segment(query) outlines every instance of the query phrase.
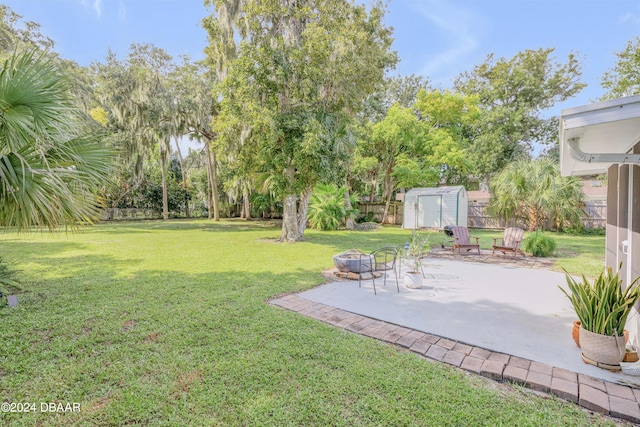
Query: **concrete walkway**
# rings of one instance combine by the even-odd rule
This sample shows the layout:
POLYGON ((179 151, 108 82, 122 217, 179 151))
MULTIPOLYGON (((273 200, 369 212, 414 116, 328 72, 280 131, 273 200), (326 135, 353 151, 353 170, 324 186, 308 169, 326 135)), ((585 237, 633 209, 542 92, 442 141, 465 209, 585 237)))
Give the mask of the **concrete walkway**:
MULTIPOLYGON (((361 334, 405 347, 426 357, 444 362, 501 381, 513 381, 538 391, 551 393, 590 409, 640 424, 640 377, 611 372, 583 363, 571 336, 572 323, 575 319, 574 310, 557 285, 565 286, 564 274, 533 268, 523 268, 503 265, 487 264, 434 257, 425 261, 428 265, 422 289, 410 290, 401 285, 398 294, 393 274, 387 274, 387 285, 383 287, 381 278, 376 280, 378 294, 374 295, 371 280, 365 281, 360 289, 357 281, 339 281, 320 286, 297 295, 290 295, 270 302, 276 305, 361 334)), ((469 261, 474 258, 462 255, 469 261)))

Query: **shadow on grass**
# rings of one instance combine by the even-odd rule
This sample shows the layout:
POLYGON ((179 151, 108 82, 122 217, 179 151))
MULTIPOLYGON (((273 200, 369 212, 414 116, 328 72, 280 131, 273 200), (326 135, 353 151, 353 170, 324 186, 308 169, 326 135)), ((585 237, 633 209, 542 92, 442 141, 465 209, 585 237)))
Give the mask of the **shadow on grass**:
MULTIPOLYGON (((98 229, 98 238, 87 243, 39 241, 2 242, 2 247, 16 259, 23 256, 32 267, 23 273, 27 291, 16 309, 0 310, 0 400, 11 402, 79 402, 83 410, 79 413, 3 414, 3 421, 10 425, 158 425, 334 425, 338 416, 347 425, 406 425, 408 420, 421 419, 427 425, 473 425, 489 418, 497 424, 525 425, 530 413, 539 413, 536 425, 548 425, 558 418, 559 405, 532 399, 512 399, 470 382, 468 376, 440 365, 425 363, 411 354, 266 304, 272 297, 308 289, 323 281, 313 257, 325 257, 326 250, 310 251, 296 263, 304 268, 281 265, 285 272, 250 271, 251 264, 229 263, 206 272, 192 273, 169 269, 176 266, 154 263, 154 255, 142 256, 148 247, 134 247, 128 260, 115 250, 99 256, 100 234, 115 230, 153 231, 153 224, 134 224, 98 229)), ((371 249, 381 245, 404 242, 409 232, 392 228, 370 233, 309 233, 303 245, 279 247, 261 258, 265 264, 276 256, 300 251, 304 244, 371 249)), ((187 254, 210 263, 222 256, 200 247, 187 254)), ((199 223, 159 224, 172 230, 179 224, 198 231, 199 223)), ((568 419, 567 425, 587 424, 578 409, 573 415, 582 419, 568 419)), ((225 229, 232 237, 237 228, 234 222, 225 229)), ((205 230, 221 228, 207 223, 205 230)))
POLYGON ((210 232, 241 232, 263 230, 272 230, 276 232, 280 230, 281 222, 271 220, 267 221, 259 220, 229 219, 225 219, 219 222, 206 219, 173 219, 166 221, 160 220, 102 222, 96 228, 102 233, 112 234, 138 232, 171 231, 185 231, 198 230, 210 232))

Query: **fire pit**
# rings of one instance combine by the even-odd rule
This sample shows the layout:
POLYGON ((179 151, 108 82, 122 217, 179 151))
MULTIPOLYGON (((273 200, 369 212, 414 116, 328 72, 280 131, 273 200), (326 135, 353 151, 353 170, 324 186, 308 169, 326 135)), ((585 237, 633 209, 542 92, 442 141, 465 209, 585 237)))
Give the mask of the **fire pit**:
POLYGON ((362 251, 355 249, 351 249, 333 256, 334 263, 336 267, 340 272, 353 273, 370 272, 372 269, 373 259, 371 255, 363 253, 362 251))

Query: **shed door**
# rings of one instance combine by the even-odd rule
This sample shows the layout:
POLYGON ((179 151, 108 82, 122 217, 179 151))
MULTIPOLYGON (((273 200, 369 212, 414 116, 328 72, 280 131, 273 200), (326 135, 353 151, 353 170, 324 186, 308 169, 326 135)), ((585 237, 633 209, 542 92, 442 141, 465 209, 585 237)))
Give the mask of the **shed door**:
POLYGON ((441 228, 441 219, 442 197, 438 194, 433 196, 418 196, 418 208, 417 223, 418 227, 433 228, 441 228))

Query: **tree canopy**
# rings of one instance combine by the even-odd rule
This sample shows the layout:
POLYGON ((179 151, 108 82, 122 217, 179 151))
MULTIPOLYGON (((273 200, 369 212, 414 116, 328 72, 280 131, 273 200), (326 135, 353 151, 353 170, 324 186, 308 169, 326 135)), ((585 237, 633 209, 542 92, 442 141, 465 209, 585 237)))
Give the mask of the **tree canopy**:
POLYGON ((581 91, 586 85, 580 81, 581 73, 580 62, 574 54, 570 54, 565 63, 558 63, 552 55, 554 49, 527 50, 520 52, 510 59, 501 58, 496 60, 491 53, 483 63, 477 66, 471 71, 462 73, 456 80, 454 85, 456 90, 466 95, 477 97, 481 113, 470 152, 475 171, 480 179, 485 179, 493 173, 502 169, 509 163, 529 153, 533 143, 553 144, 557 142, 557 128, 554 119, 545 118, 540 114, 557 103, 565 100, 581 91))
POLYGON ((622 51, 616 53, 617 58, 614 67, 607 71, 602 78, 602 87, 606 89, 607 93, 603 96, 603 99, 609 99, 640 94, 640 36, 630 40, 622 51))
MULTIPOLYGON (((386 5, 380 1, 367 6, 353 0, 204 0, 215 9, 202 23, 209 36, 206 60, 198 63, 185 58, 178 65, 162 48, 134 43, 123 61, 110 52, 103 62, 94 64, 91 72, 56 55, 53 41, 41 33, 38 24, 26 21, 5 6, 0 6, 0 55, 8 57, 16 51, 28 50, 65 78, 66 91, 77 111, 73 114, 78 135, 96 130, 109 135, 112 146, 125 148, 130 155, 119 157, 120 168, 112 173, 114 184, 104 190, 113 206, 129 205, 152 186, 155 207, 158 177, 163 181, 163 216, 168 219, 170 206, 179 206, 188 216, 190 206, 208 207, 210 218, 218 219, 219 203, 227 214, 251 218, 253 201, 258 215, 283 210, 282 241, 298 241, 304 234, 312 192, 332 185, 344 191, 345 212, 351 212, 350 196, 368 193, 370 201, 381 197, 388 207, 395 192, 413 187, 447 184, 474 188, 518 160, 530 158, 532 144, 547 143, 549 157, 557 150, 557 118, 544 116, 548 109, 582 90, 580 58, 571 53, 563 62, 553 57, 554 49, 525 50, 508 59, 489 55, 483 63, 459 75, 450 90, 432 88, 427 76, 389 74, 399 59, 391 47, 393 29, 385 24, 386 5), (205 147, 184 160, 176 142, 177 157, 170 143, 185 135, 202 142, 205 147), (135 172, 144 171, 148 180, 135 172)), ((610 97, 639 92, 636 72, 640 39, 634 38, 620 54, 617 63, 602 79, 610 97)))
POLYGON ((254 147, 251 151, 260 153, 265 171, 269 173, 274 189, 283 198, 284 212, 282 240, 295 241, 302 237, 306 223, 306 207, 313 185, 334 175, 341 156, 345 155, 335 137, 360 109, 364 100, 382 83, 386 69, 395 64, 396 56, 391 50, 391 31, 384 23, 384 7, 380 4, 369 8, 344 0, 267 1, 247 0, 243 2, 214 1, 219 14, 204 23, 210 34, 211 45, 208 52, 223 78, 219 87, 222 99, 220 115, 216 122, 223 138, 237 139, 254 147))

